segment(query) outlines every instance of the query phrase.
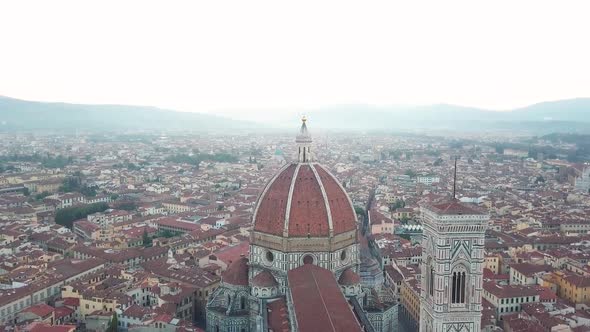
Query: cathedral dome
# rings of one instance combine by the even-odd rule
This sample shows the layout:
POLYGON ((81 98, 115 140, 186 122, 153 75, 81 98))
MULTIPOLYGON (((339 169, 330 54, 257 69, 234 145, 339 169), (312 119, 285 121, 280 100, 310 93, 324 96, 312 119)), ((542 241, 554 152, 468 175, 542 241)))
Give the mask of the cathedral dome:
POLYGON ((316 163, 293 163, 283 167, 273 179, 268 183, 258 201, 254 216, 254 231, 280 236, 291 237, 328 237, 347 232, 356 230, 356 217, 354 209, 348 196, 334 176, 322 166, 316 163))
POLYGON ((285 165, 270 181, 259 198, 253 215, 254 231, 271 235, 286 237, 306 237, 311 238, 332 237, 336 235, 356 230, 356 215, 350 199, 336 178, 324 167, 313 161, 314 155, 311 149, 312 140, 307 128, 306 119, 303 117, 301 128, 296 138, 297 148, 297 162, 285 165))

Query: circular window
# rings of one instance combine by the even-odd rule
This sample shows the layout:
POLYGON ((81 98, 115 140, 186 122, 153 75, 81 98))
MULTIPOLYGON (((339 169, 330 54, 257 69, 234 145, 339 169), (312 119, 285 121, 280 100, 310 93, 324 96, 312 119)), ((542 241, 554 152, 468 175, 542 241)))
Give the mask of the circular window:
POLYGON ((274 260, 274 255, 271 251, 267 251, 266 254, 266 260, 269 262, 273 262, 274 260))
POLYGON ((340 259, 343 261, 346 260, 347 256, 347 254, 346 250, 342 250, 340 255, 340 259))
POLYGON ((306 255, 305 257, 304 255, 303 262, 305 264, 313 264, 314 260, 312 256, 310 255, 306 255))

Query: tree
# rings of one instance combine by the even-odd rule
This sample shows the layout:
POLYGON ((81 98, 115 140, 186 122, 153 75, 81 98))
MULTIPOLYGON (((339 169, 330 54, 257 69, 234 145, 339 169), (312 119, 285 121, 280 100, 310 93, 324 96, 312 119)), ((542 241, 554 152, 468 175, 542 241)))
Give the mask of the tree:
POLYGON ((389 209, 390 212, 392 212, 399 208, 403 208, 405 206, 405 202, 402 200, 396 199, 394 203, 390 204, 389 209))
POLYGON ((62 209, 57 211, 55 218, 55 222, 60 225, 67 227, 71 229, 73 224, 73 221, 85 218, 90 214, 98 212, 103 212, 109 208, 108 204, 104 203, 97 203, 88 205, 72 207, 62 209))
POLYGON ((165 230, 161 232, 160 231, 160 236, 167 238, 170 238, 176 236, 176 233, 169 230, 165 230))
POLYGON ((41 193, 35 195, 35 199, 39 201, 46 197, 52 195, 49 192, 45 191, 41 193))
POLYGON ((135 210, 137 207, 136 203, 131 201, 124 201, 126 202, 122 202, 117 205, 117 208, 122 210, 131 211, 135 210))
POLYGON ((118 330, 118 320, 117 313, 115 312, 112 317, 111 321, 110 321, 108 329, 105 331, 110 332, 117 332, 118 330))
POLYGON ((66 193, 70 192, 79 191, 81 188, 81 179, 78 177, 72 176, 74 177, 68 177, 63 180, 62 184, 59 189, 62 192, 66 192, 66 193))
POLYGON ((143 246, 146 247, 151 247, 152 243, 152 239, 149 236, 147 232, 147 228, 144 228, 144 231, 142 236, 143 242, 143 246))
POLYGON ((416 172, 410 169, 408 169, 404 172, 404 174, 412 178, 417 176, 416 172))

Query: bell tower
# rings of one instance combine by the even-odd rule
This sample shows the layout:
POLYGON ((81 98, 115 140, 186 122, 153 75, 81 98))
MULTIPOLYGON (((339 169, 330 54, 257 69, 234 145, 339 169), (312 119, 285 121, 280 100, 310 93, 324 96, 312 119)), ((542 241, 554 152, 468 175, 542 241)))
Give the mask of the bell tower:
POLYGON ((488 214, 468 204, 463 204, 454 198, 445 203, 421 206, 421 212, 423 228, 421 272, 422 270, 420 328, 420 332, 481 332, 481 321, 484 256, 484 244, 485 232, 489 218, 488 214))
POLYGON ((455 156, 455 162, 452 199, 448 202, 421 206, 421 212, 423 229, 421 270, 422 274, 420 311, 420 332, 481 332, 481 321, 485 231, 490 216, 476 207, 461 203, 456 197, 457 158, 455 156))

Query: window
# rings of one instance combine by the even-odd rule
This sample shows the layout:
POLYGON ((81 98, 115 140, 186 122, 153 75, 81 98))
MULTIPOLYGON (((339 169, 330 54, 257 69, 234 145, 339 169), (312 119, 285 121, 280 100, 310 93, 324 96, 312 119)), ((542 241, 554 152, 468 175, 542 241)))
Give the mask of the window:
POLYGON ((452 282, 451 295, 451 303, 455 303, 460 304, 465 303, 466 276, 465 272, 453 272, 452 282))
POLYGON ((241 296, 243 297, 240 297, 240 308, 241 310, 245 310, 246 306, 246 304, 245 297, 241 296))
POLYGON ((434 268, 431 266, 430 270, 429 281, 429 292, 431 296, 433 296, 434 288, 434 280, 435 276, 434 272, 434 268))
POLYGON ((274 255, 271 251, 267 251, 266 254, 266 258, 268 262, 273 262, 274 260, 274 255))

